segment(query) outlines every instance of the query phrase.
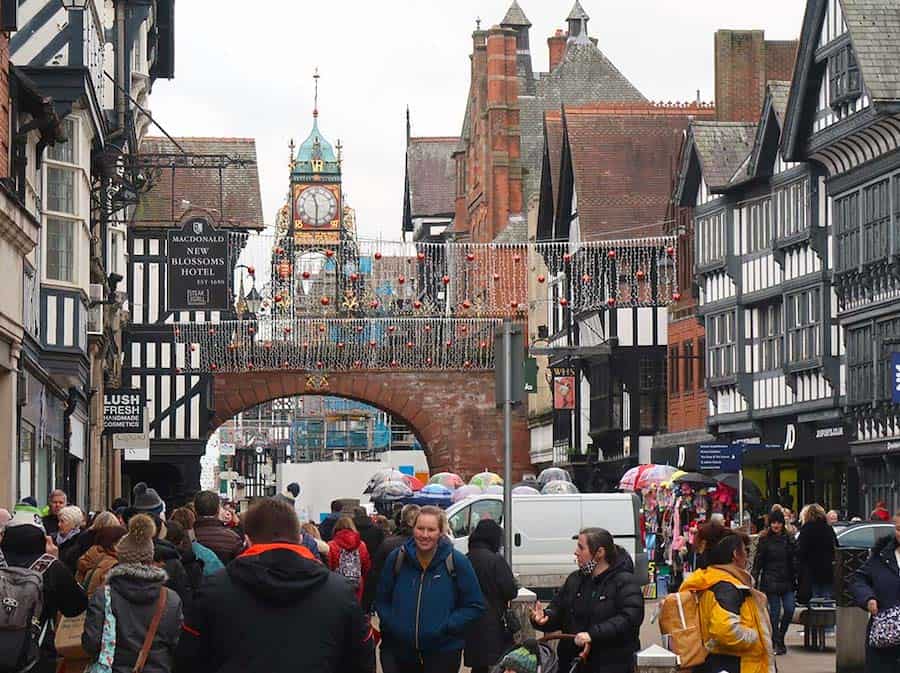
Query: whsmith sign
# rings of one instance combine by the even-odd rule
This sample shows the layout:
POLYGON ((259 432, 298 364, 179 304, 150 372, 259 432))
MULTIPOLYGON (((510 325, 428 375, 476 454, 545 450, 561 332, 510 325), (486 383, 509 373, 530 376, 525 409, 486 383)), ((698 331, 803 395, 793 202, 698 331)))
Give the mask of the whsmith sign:
POLYGON ((144 415, 146 411, 146 402, 144 394, 141 390, 133 389, 113 389, 104 391, 104 430, 108 433, 141 433, 144 428, 144 415))
POLYGON ((193 217, 184 222, 180 230, 168 231, 167 296, 167 307, 168 311, 191 310, 227 310, 230 306, 230 285, 229 280, 230 268, 227 232, 218 232, 204 217, 193 217))

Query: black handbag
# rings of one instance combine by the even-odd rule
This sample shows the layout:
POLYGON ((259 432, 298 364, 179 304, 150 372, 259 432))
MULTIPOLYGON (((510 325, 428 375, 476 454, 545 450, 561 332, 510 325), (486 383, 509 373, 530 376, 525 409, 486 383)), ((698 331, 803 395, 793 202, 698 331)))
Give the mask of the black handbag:
POLYGON ((514 610, 507 608, 501 613, 501 622, 504 632, 509 638, 513 638, 523 629, 520 621, 514 610))

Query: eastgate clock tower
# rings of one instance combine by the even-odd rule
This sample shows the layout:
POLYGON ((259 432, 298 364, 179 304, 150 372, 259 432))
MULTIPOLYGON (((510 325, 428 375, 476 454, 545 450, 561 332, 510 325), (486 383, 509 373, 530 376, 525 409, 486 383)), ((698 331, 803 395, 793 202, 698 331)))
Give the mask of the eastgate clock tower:
MULTIPOLYGON (((341 173, 340 140, 337 146, 337 156, 332 145, 322 135, 318 127, 317 92, 316 103, 313 113, 313 127, 308 136, 299 147, 292 161, 291 170, 290 214, 295 243, 299 245, 332 245, 341 241, 343 228, 343 208, 341 186, 341 173)), ((316 86, 319 74, 315 74, 316 86)))

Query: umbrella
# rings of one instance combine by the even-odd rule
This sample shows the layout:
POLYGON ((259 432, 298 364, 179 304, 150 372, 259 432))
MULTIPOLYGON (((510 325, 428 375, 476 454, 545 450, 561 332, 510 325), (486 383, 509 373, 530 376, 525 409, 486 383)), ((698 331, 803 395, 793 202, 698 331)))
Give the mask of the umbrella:
POLYGON ((552 481, 561 481, 572 482, 571 478, 568 472, 564 469, 556 467, 554 467, 543 469, 538 476, 537 481, 540 488, 552 481))
POLYGON ((434 475, 429 479, 429 484, 439 484, 450 489, 454 489, 464 485, 465 483, 461 477, 457 474, 448 472, 442 472, 434 475))
MULTIPOLYGON (((762 493, 757 484, 751 480, 745 478, 743 481, 743 491, 744 499, 755 504, 762 504, 764 500, 762 493)), ((739 477, 737 473, 720 473, 714 477, 719 484, 723 484, 737 492, 739 483, 739 477)))
POLYGON ((402 480, 404 482, 414 491, 419 491, 423 489, 424 485, 419 479, 413 476, 404 474, 402 480))
POLYGON ((634 491, 636 483, 640 474, 641 468, 643 466, 635 466, 626 471, 620 480, 618 487, 620 490, 627 491, 634 491))
POLYGON ((456 489, 452 497, 454 503, 474 495, 478 495, 484 492, 480 486, 474 485, 466 485, 456 489))
POLYGON ((667 465, 649 465, 646 469, 641 472, 635 484, 635 490, 649 489, 652 485, 658 485, 671 479, 675 473, 679 471, 678 469, 667 465))
POLYGON ((580 493, 578 489, 571 481, 554 480, 544 485, 541 491, 542 494, 575 494, 580 493))
POLYGON ((378 500, 386 501, 395 500, 399 500, 413 495, 413 491, 408 484, 402 481, 389 481, 378 484, 372 491, 371 498, 373 501, 378 500))
POLYGON ((503 481, 501 477, 495 473, 487 471, 475 475, 470 479, 469 484, 479 486, 482 490, 493 484, 503 485, 503 481))
POLYGON ((438 483, 430 483, 421 488, 421 494, 425 495, 434 496, 449 497, 453 494, 451 489, 438 483))
POLYGON ((504 489, 502 485, 496 484, 491 484, 483 491, 488 494, 496 494, 503 495, 504 489))
POLYGON ((406 475, 392 468, 382 468, 373 474, 368 483, 364 494, 372 493, 375 487, 380 484, 389 481, 402 481, 406 475))
POLYGON ((523 484, 515 486, 512 490, 512 495, 539 495, 540 491, 536 488, 532 486, 523 484))
POLYGON ((687 483, 698 486, 715 486, 717 482, 714 478, 695 472, 685 472, 681 474, 676 474, 671 478, 671 483, 687 483))

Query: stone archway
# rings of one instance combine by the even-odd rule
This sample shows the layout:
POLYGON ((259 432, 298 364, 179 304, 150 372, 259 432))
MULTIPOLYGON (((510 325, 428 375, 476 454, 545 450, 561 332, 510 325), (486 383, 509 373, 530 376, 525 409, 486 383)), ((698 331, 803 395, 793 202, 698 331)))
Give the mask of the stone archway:
MULTIPOLYGON (((277 398, 308 394, 331 395, 353 399, 378 407, 405 421, 424 447, 432 472, 451 471, 468 476, 485 469, 503 472, 503 438, 502 411, 494 405, 494 372, 378 372, 334 372, 327 376, 327 385, 320 386, 306 372, 283 372, 215 374, 213 391, 215 415, 213 427, 217 427, 241 411, 277 398)), ((513 412, 513 476, 516 481, 530 468, 528 428, 524 404, 513 412)))

